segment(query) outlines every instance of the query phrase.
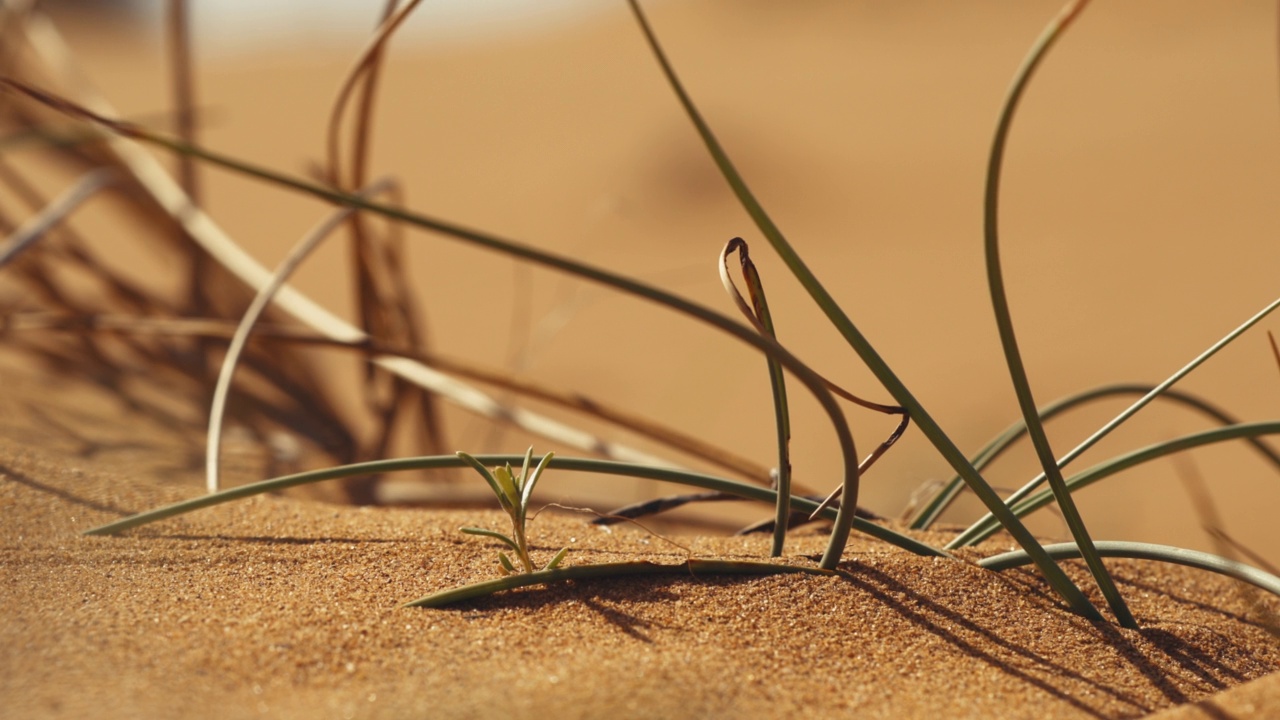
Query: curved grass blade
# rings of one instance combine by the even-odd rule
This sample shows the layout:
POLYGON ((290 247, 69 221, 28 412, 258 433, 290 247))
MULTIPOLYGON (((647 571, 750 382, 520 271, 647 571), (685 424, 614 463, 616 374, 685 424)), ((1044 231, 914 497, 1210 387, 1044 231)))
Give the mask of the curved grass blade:
MULTIPOLYGON (((355 212, 353 208, 341 208, 333 213, 304 236, 292 249, 273 274, 269 282, 259 289, 237 326, 225 353, 212 396, 206 442, 206 490, 211 493, 218 491, 220 484, 220 460, 222 433, 225 410, 236 368, 253 328, 288 279, 313 251, 355 212)), ((361 197, 384 191, 390 182, 382 181, 361 192, 361 197)))
MULTIPOLYGON (((1120 395, 1147 395, 1155 386, 1147 384, 1131 384, 1127 383, 1102 386, 1056 400, 1038 412, 1043 423, 1061 413, 1087 403, 1120 395)), ((948 507, 963 487, 963 480, 955 475, 917 515, 910 527, 916 530, 928 529, 948 507)), ((1017 420, 985 446, 970 460, 976 469, 982 470, 1004 453, 1011 445, 1027 433, 1025 420, 1017 420)), ((1202 398, 1187 392, 1170 388, 1155 397, 1199 411, 1223 425, 1239 424, 1240 420, 1202 398)), ((1280 455, 1269 446, 1254 437, 1241 438, 1280 471, 1280 455)))
POLYGON ((544 570, 553 570, 559 567, 560 565, 567 556, 570 547, 565 547, 560 550, 545 567, 544 570))
MULTIPOLYGON (((908 411, 904 408, 893 406, 881 406, 886 414, 902 415, 898 425, 884 441, 867 457, 863 459, 859 467, 859 475, 861 476, 900 439, 909 426, 911 417, 908 411)), ((839 486, 820 502, 818 507, 810 517, 811 521, 816 517, 816 513, 828 507, 834 502, 841 497, 843 489, 839 486)), ((828 386, 836 395, 848 399, 855 396, 828 382, 828 386)))
MULTIPOLYGON (((1083 441, 1075 448, 1057 461, 1058 468, 1063 468, 1165 391, 1280 306, 1280 298, 1272 302, 1210 347, 1083 441)), ((986 529, 996 518, 989 514, 979 519, 948 545, 949 550, 974 543, 973 538, 986 529)), ((1045 479, 1043 472, 1014 493, 1005 501, 1008 506, 1012 506, 1035 490, 1045 479)))
MULTIPOLYGON (((723 285, 739 309, 761 333, 776 340, 776 333, 760 276, 754 262, 750 259, 748 245, 740 238, 734 238, 722 249, 718 266, 723 285), (728 257, 736 251, 739 255, 740 266, 752 302, 748 305, 738 292, 728 272, 728 257)), ((771 553, 773 557, 780 557, 784 550, 786 535, 789 528, 791 485, 790 441, 791 437, 789 408, 783 369, 776 359, 768 356, 767 360, 775 415, 778 461, 776 472, 776 489, 778 493, 771 553)))
POLYGON ((519 553, 520 549, 517 543, 506 535, 499 532, 477 527, 459 527, 461 533, 472 535, 488 537, 499 541, 505 544, 514 551, 519 553))
MULTIPOLYGON (((1280 578, 1266 572, 1213 554, 1169 546, 1146 543, 1118 541, 1100 541, 1094 544, 1098 554, 1105 557, 1154 560, 1215 572, 1250 584, 1276 595, 1280 595, 1280 578)), ((979 560, 977 564, 989 570, 1000 571, 1029 564, 1030 560, 1024 551, 1014 551, 979 560)), ((1074 543, 1063 543, 1045 546, 1045 550, 1057 560, 1076 559, 1081 557, 1080 548, 1074 543)))
POLYGON ((422 0, 409 0, 404 6, 397 9, 394 2, 386 7, 377 29, 358 55, 356 61, 346 74, 330 109, 326 131, 327 171, 334 183, 341 185, 345 175, 341 166, 340 139, 344 114, 348 109, 353 94, 362 80, 366 82, 364 96, 360 99, 357 114, 357 127, 354 133, 356 149, 354 153, 352 176, 356 186, 362 185, 363 168, 367 163, 369 125, 371 121, 373 85, 381 68, 384 51, 392 36, 417 8, 422 0))
MULTIPOLYGON (((1240 424, 1204 431, 1168 441, 1147 446, 1096 465, 1067 479, 1066 485, 1069 492, 1074 492, 1115 474, 1149 461, 1174 453, 1210 444, 1242 438, 1280 434, 1280 421, 1261 422, 1240 424)), ((1021 518, 1048 504, 1054 499, 1050 492, 1042 491, 1013 505, 1013 512, 1021 518)), ((999 530, 999 525, 985 525, 976 535, 970 544, 981 542, 999 530)))
POLYGON ((635 561, 593 564, 563 568, 552 568, 531 573, 518 574, 481 582, 432 594, 405 604, 404 607, 425 607, 438 608, 459 602, 488 596, 498 592, 536 585, 569 580, 609 578, 644 575, 677 575, 695 577, 702 575, 753 575, 762 576, 795 573, 828 576, 839 575, 836 571, 804 566, 758 562, 691 559, 681 564, 662 564, 645 561, 635 561))
POLYGON ((486 465, 467 453, 460 451, 455 455, 466 464, 475 469, 482 477, 490 487, 492 491, 499 501, 503 510, 510 513, 514 507, 506 490, 486 465))
POLYGON ((541 458, 531 474, 529 468, 532 455, 532 447, 530 447, 526 455, 522 471, 522 479, 523 485, 521 499, 521 508, 526 510, 535 485, 538 481, 549 462, 553 459, 554 453, 548 452, 541 458))
MULTIPOLYGON (((776 339, 771 321, 766 323, 767 305, 764 300, 763 287, 754 263, 750 260, 748 244, 740 238, 732 238, 722 251, 719 265, 722 284, 739 310, 756 327, 757 331, 776 339), (728 272, 728 256, 735 251, 739 253, 743 274, 747 280, 751 301, 750 305, 741 297, 728 272)), ((901 406, 885 405, 868 401, 849 392, 824 377, 824 381, 831 392, 861 407, 886 414, 903 416, 895 430, 866 458, 859 464, 859 477, 863 476, 878 459, 902 437, 910 423, 910 414, 901 406)), ((825 509, 842 496, 844 486, 838 486, 819 505, 819 510, 825 509)), ((779 427, 786 423, 786 439, 789 443, 789 422, 785 405, 785 385, 782 389, 783 404, 780 409, 779 427)), ((784 523, 791 513, 783 515, 780 508, 774 522, 775 534, 779 523, 784 523)), ((786 478, 789 492, 790 478, 788 457, 783 456, 782 463, 788 470, 786 478)), ((817 510, 810 518, 816 518, 817 510)))
MULTIPOLYGON (((741 204, 777 253, 821 310, 900 406, 904 407, 936 449, 964 479, 978 497, 1029 553, 1036 559, 1036 564, 1051 585, 1074 610, 1088 617, 1100 617, 1085 596, 1051 559, 1040 550, 1040 544, 1004 504, 998 495, 969 463, 965 456, 902 382, 852 322, 795 251, 755 198, 680 83, 636 0, 627 0, 658 63, 705 146, 741 204)), ((840 507, 856 506, 856 499, 846 496, 840 507)))
MULTIPOLYGON (((84 535, 109 535, 220 504, 288 488, 356 475, 414 470, 464 467, 471 465, 465 458, 454 455, 444 455, 380 460, 326 468, 288 475, 232 488, 154 509, 84 531, 84 535)), ((550 469, 632 477, 673 483, 730 493, 744 499, 776 504, 776 491, 760 486, 682 470, 587 458, 556 457, 547 464, 550 469)), ((948 553, 905 535, 856 517, 853 525, 861 532, 919 555, 949 557, 948 553)), ((482 467, 521 461, 523 456, 511 454, 484 454, 471 458, 482 467)), ((799 510, 812 510, 818 503, 802 497, 793 497, 792 502, 799 510)), ((829 508, 823 516, 832 521, 838 514, 829 508)))
POLYGON ((1094 549, 1088 530, 1068 490, 1038 412, 1013 325, 1001 269, 998 234, 999 194, 1005 148, 1019 102, 1036 70, 1051 48, 1087 4, 1087 0, 1072 0, 1049 24, 1035 43, 1016 75, 1001 112, 991 150, 988 164, 984 208, 984 242, 989 289, 1003 351, 1020 408, 1036 453, 1065 520, 1097 584, 1122 627, 1136 628, 1137 624, 1104 564, 1094 549))
POLYGON ((499 551, 498 556, 500 566, 506 575, 515 575, 519 572, 507 554, 499 551))
MULTIPOLYGON (((348 249, 355 289, 356 316, 368 336, 418 351, 427 350, 428 327, 405 275, 405 265, 397 260, 403 241, 401 226, 391 225, 385 234, 375 232, 359 212, 348 219, 349 238, 348 249)), ((411 0, 399 9, 400 0, 384 0, 378 27, 347 73, 328 114, 326 178, 334 188, 351 192, 366 185, 372 151, 375 103, 391 38, 421 1, 411 0), (344 172, 339 144, 343 121, 349 115, 351 120, 349 172, 344 172)), ((416 413, 420 449, 425 454, 439 454, 447 448, 439 407, 439 397, 378 366, 371 358, 366 361, 363 378, 364 396, 376 426, 366 435, 368 439, 358 451, 361 457, 384 457, 400 425, 413 421, 407 414, 416 413)), ((376 498, 376 477, 345 484, 345 490, 358 502, 366 503, 376 498)), ((392 204, 402 204, 400 195, 390 198, 392 204)))

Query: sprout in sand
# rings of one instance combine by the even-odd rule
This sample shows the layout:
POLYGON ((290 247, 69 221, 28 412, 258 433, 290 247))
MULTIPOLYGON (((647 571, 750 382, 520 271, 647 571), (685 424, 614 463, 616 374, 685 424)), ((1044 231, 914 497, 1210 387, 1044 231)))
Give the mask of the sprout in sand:
MULTIPOLYGON (((531 446, 526 452, 521 472, 516 476, 510 464, 496 467, 491 471, 472 456, 462 451, 455 453, 476 469, 486 480, 511 519, 513 532, 511 537, 488 529, 473 527, 460 528, 463 533, 494 538, 509 546, 516 555, 525 573, 532 573, 536 571, 528 550, 526 527, 528 505, 533 489, 545 468, 555 454, 547 453, 530 472, 533 450, 531 446)), ((498 552, 498 558, 505 575, 519 572, 505 552, 498 552)), ((568 551, 567 546, 559 551, 542 570, 553 570, 562 562, 568 551)))

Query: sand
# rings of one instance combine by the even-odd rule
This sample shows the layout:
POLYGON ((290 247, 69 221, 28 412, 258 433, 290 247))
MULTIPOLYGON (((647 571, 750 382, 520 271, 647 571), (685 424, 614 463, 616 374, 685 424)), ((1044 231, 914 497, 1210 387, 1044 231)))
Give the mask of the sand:
MULTIPOLYGON (((434 591, 497 576, 493 543, 458 533, 460 524, 504 528, 494 509, 354 509, 296 496, 263 498, 208 510, 114 538, 81 538, 90 526, 201 492, 203 406, 153 367, 59 373, 25 363, 0 363, 0 708, 11 717, 974 717, 1254 717, 1280 713, 1280 650, 1239 588, 1213 575, 1143 562, 1109 562, 1143 629, 1133 632, 1066 613, 1033 572, 988 573, 967 562, 925 560, 862 537, 848 547, 841 577, 673 577, 585 582, 520 591, 446 610, 403 609, 400 604, 434 591)), ((980 249, 982 168, 999 99, 1021 55, 1059 3, 894 6, 819 3, 795 13, 789 5, 678 2, 653 7, 656 26, 692 92, 773 215, 890 362, 964 448, 977 448, 1016 412, 991 322, 980 249)), ((1041 402, 1105 382, 1158 382, 1274 297, 1276 173, 1274 7, 1165 3, 1098 4, 1049 60, 1015 129, 1002 214, 1009 281, 1025 354, 1041 402)), ((620 3, 615 10, 543 35, 480 44, 398 44, 385 78, 373 166, 406 182, 412 208, 634 274, 726 311, 711 262, 725 240, 741 233, 755 244, 786 343, 839 381, 884 396, 769 254, 711 169, 620 3)), ((415 232, 406 256, 439 350, 621 406, 770 463, 773 427, 760 358, 657 309, 536 271, 521 281, 508 260, 415 232), (552 343, 533 342, 559 321, 552 343)), ((208 145, 295 173, 319 160, 328 104, 359 43, 275 48, 237 57, 201 56, 198 80, 208 145)), ((126 117, 154 117, 168 106, 166 65, 154 29, 121 29, 67 14, 62 25, 87 72, 126 117)), ((1097 536, 1211 546, 1166 463, 1080 496, 1097 536)), ((660 539, 633 528, 594 530, 579 517, 542 515, 532 529, 541 558, 568 544, 570 565, 623 559, 762 558, 767 541, 706 536, 660 539)), ((328 209, 221 172, 206 172, 204 204, 251 254, 270 265, 328 209)), ((1274 472, 1240 449, 1198 455, 1231 532, 1275 562, 1274 472)), ((1275 416, 1275 363, 1260 328, 1185 384, 1249 420, 1275 416)), ((154 257, 153 233, 115 203, 93 203, 74 222, 105 258, 156 282, 172 277, 154 257)), ((914 490, 949 470, 914 429, 876 468, 863 493, 871 508, 894 514, 914 490)), ((794 445, 798 478, 818 486, 839 467, 833 442, 814 406, 797 400, 794 445)), ((352 315, 346 256, 335 246, 302 269, 297 287, 336 311, 352 315)), ((1181 411, 1145 415, 1100 457, 1203 428, 1203 420, 1181 411)), ((524 449, 524 438, 494 437, 462 411, 448 411, 449 439, 465 450, 524 449)), ((74 180, 73 170, 19 156, 18 165, 50 197, 74 180)), ((230 439, 228 472, 235 482, 262 478, 262 451, 230 439)), ((1119 407, 1052 424, 1055 448, 1085 436, 1119 407)), ((813 530, 792 537, 788 560, 810 564, 825 538, 813 530)), ((1028 451, 993 471, 992 481, 1018 483, 1035 467, 1028 451)), ((882 418, 850 413, 860 447, 887 431, 882 418)), ((334 362, 333 382, 358 387, 359 367, 334 362)), ((553 478, 543 487, 578 499, 590 493, 553 478)), ((1051 516, 1031 526, 1045 536, 1062 530, 1051 516)), ((28 210, 4 194, 5 213, 22 219, 28 210)), ((1099 601, 1081 567, 1067 569, 1099 601)), ((1008 550, 999 537, 976 552, 1008 550)))
MULTIPOLYGON (((1134 632, 1065 612, 1038 577, 1025 569, 995 574, 967 562, 920 558, 860 536, 846 552, 843 578, 784 576, 763 578, 663 577, 591 581, 522 590, 446 609, 403 608, 399 605, 431 592, 498 575, 492 543, 457 532, 463 523, 503 529, 503 516, 495 510, 431 510, 345 507, 291 497, 260 497, 187 515, 117 537, 81 537, 87 527, 200 492, 192 454, 171 421, 144 407, 128 408, 113 393, 80 380, 33 373, 7 366, 0 403, 0 552, 5 570, 0 589, 0 703, 11 717, 663 717, 1142 717, 1189 702, 1166 717, 1243 717, 1280 707, 1280 645, 1260 626, 1247 598, 1232 583, 1206 573, 1135 561, 1110 562, 1142 628, 1134 632)), ((568 544, 570 564, 642 558, 675 564, 692 557, 761 558, 767 542, 759 538, 678 537, 681 548, 633 528, 599 530, 578 517, 543 514, 531 532, 540 557, 568 544)), ((793 562, 812 564, 825 539, 812 530, 793 536, 787 552, 793 562)), ((996 538, 979 552, 1004 550, 1009 540, 996 538)), ((1088 588, 1080 566, 1071 575, 1088 588)))

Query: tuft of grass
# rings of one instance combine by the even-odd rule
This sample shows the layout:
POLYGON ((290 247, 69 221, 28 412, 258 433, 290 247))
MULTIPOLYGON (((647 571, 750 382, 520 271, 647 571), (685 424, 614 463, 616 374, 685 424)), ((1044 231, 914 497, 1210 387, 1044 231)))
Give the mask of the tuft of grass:
MULTIPOLYGON (((1060 468, 1066 466, 1164 392, 1169 388, 1279 307, 1279 297, 1222 338, 1164 381, 1154 387, 1128 408, 1093 433, 1055 463, 1060 468)), ((980 536, 988 535, 1004 520, 988 514, 976 521, 948 545, 952 548, 962 547, 977 542, 980 536)), ((1010 507, 1021 501, 1045 481, 1046 475, 1042 473, 1009 496, 1006 502, 1010 507)))
MULTIPOLYGON (((1057 593, 1076 611, 1088 617, 1101 619, 1096 610, 1079 589, 1042 549, 1038 541, 1009 510, 991 487, 972 466, 962 452, 892 370, 804 262, 752 193, 679 80, 637 0, 627 0, 665 77, 722 175, 759 230, 831 323, 895 399, 907 412, 938 451, 953 467, 1002 525, 1033 558, 1037 567, 1057 593)), ((846 492, 840 506, 842 510, 855 508, 856 496, 846 492)), ((1042 45, 1036 49, 1042 54, 1047 47, 1042 45)))
MULTIPOLYGON (((1151 385, 1122 383, 1094 388, 1054 401, 1037 412, 1043 423, 1062 413, 1093 402, 1126 395, 1149 396, 1196 411, 1223 425, 1235 425, 1241 422, 1234 416, 1199 396, 1180 390, 1169 388, 1154 394, 1156 387, 1151 385)), ((921 508, 911 523, 912 529, 928 529, 940 516, 958 495, 963 486, 961 478, 955 476, 921 508)), ((1027 433, 1025 418, 1016 421, 982 448, 970 461, 981 472, 1027 433)), ((1276 469, 1280 471, 1280 455, 1255 437, 1243 437, 1247 444, 1276 469)))
MULTIPOLYGON (((628 3, 657 63, 710 156, 765 240, 897 405, 872 403, 834 386, 779 342, 758 274, 740 237, 727 243, 719 264, 728 292, 750 325, 638 279, 523 243, 405 209, 396 201, 375 201, 365 180, 377 79, 389 39, 418 1, 400 7, 389 1, 379 29, 342 86, 329 127, 329 163, 320 182, 295 177, 199 146, 189 125, 181 125, 176 139, 113 117, 109 109, 39 88, 22 78, 0 76, 0 87, 91 126, 84 139, 102 131, 119 160, 110 169, 139 180, 216 262, 194 263, 193 284, 234 273, 257 295, 232 338, 213 413, 215 420, 250 329, 271 304, 284 307, 325 336, 303 338, 295 326, 286 326, 281 335, 359 348, 370 354, 363 388, 387 436, 406 411, 398 390, 411 386, 484 408, 488 398, 429 364, 414 305, 394 261, 398 240, 375 239, 365 218, 380 217, 396 229, 413 226, 584 279, 672 310, 745 343, 767 357, 778 442, 778 477, 775 489, 664 466, 659 461, 623 462, 544 455, 534 467, 532 447, 523 455, 438 454, 361 462, 282 476, 149 511, 86 531, 91 535, 110 534, 256 494, 306 484, 410 470, 472 467, 482 476, 512 522, 511 534, 484 528, 463 528, 463 532, 499 540, 514 556, 497 554, 506 577, 437 594, 410 604, 436 606, 503 590, 571 578, 660 573, 836 573, 853 529, 914 552, 939 557, 1003 528, 1023 549, 979 563, 993 571, 1031 562, 1072 610, 1094 620, 1102 617, 1056 562, 1082 556, 1121 626, 1137 626, 1100 558, 1140 557, 1224 572, 1280 594, 1280 580, 1228 560, 1161 546, 1093 541, 1070 493, 1145 461, 1212 442, 1280 432, 1280 423, 1240 424, 1191 396, 1168 392, 1171 385, 1280 305, 1277 300, 1162 384, 1144 390, 1144 397, 1062 459, 1055 458, 1042 422, 1056 412, 1120 390, 1097 389, 1038 411, 1018 348, 999 261, 998 208, 1002 161, 1016 109, 1039 64, 1087 2, 1070 1, 1030 48, 1001 109, 987 169, 984 235, 990 292, 1007 364, 1023 415, 1020 422, 970 460, 927 411, 839 305, 761 205, 681 83, 637 0, 628 3), (830 538, 818 566, 700 560, 668 566, 637 562, 561 567, 565 549, 540 568, 528 554, 528 507, 536 482, 550 468, 625 476, 675 483, 774 505, 773 556, 782 555, 793 511, 808 512, 832 522, 830 538), (197 160, 337 205, 342 209, 304 242, 274 275, 244 259, 240 248, 222 237, 198 208, 194 170, 187 173, 185 194, 141 159, 134 141, 168 149, 193 168, 197 160), (915 524, 927 528, 964 483, 985 504, 990 514, 943 549, 856 515, 860 475, 902 435, 911 419, 957 475, 929 504, 915 524), (829 420, 844 462, 839 486, 824 503, 794 495, 790 483, 790 423, 784 371, 789 372, 816 398, 829 420), (1227 426, 1123 455, 1068 478, 1061 470, 1088 447, 1161 394, 1209 413, 1227 426), (341 222, 349 223, 362 328, 345 325, 282 283, 327 231, 341 222), (1031 439, 1044 470, 1040 478, 1003 500, 980 473, 984 466, 1022 435, 1031 439), (838 395, 861 407, 902 416, 897 430, 861 463, 838 395), (1077 542, 1045 548, 1021 522, 1023 515, 1052 501, 1060 507, 1077 542), (727 275, 727 257, 737 251, 750 302, 740 295, 727 275), (341 125, 351 102, 355 118, 349 158, 341 153, 341 125), (1051 489, 1030 497, 1042 481, 1051 489)), ((11 245, 24 248, 74 210, 75 204, 49 204, 33 237, 11 245)), ((575 435, 549 421, 527 427, 562 440, 575 435)), ((216 478, 217 421, 210 425, 210 478, 216 478)), ((386 449, 385 439, 360 447, 351 439, 347 455, 386 449)), ((180 115, 192 113, 190 87, 177 91, 180 115)), ((529 418, 532 413, 489 410, 488 417, 529 418)), ((138 299, 134 289, 115 283, 115 298, 138 299)), ((267 363, 263 373, 285 384, 285 373, 267 363)), ((196 305, 208 299, 203 287, 190 297, 196 305)), ((429 397, 423 394, 419 413, 430 416, 429 397)), ((93 177, 91 173, 73 193, 85 194, 93 177)), ((83 317, 85 308, 63 303, 83 317)), ((217 324, 221 317, 191 319, 217 324)), ((199 362, 188 371, 199 377, 199 362)))

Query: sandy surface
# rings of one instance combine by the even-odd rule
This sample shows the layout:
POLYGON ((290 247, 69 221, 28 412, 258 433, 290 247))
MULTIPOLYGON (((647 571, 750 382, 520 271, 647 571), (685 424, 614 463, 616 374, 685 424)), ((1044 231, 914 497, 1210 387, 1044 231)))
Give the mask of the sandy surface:
MULTIPOLYGON (((8 368, 0 401, 0 559, 5 575, 0 587, 0 703, 15 717, 502 717, 924 717, 1140 717, 1175 705, 1213 698, 1204 717, 1227 717, 1243 706, 1280 708, 1274 676, 1241 689, 1249 695, 1214 695, 1280 669, 1280 646, 1250 619, 1248 603, 1231 583, 1207 574, 1139 562, 1111 562, 1142 630, 1090 623, 1061 609, 1035 575, 1019 570, 996 575, 965 562, 923 559, 863 538, 850 545, 841 579, 791 576, 754 579, 687 577, 584 582, 515 592, 442 610, 406 609, 398 605, 436 590, 496 576, 493 547, 456 531, 462 523, 503 528, 498 512, 355 509, 299 499, 261 497, 171 520, 121 537, 86 538, 77 534, 90 526, 199 492, 189 455, 154 414, 123 408, 111 394, 79 381, 36 377, 8 368), (120 427, 129 428, 135 442, 120 442, 120 427), (43 428, 44 443, 22 428, 43 428)), ((631 558, 677 563, 691 556, 761 558, 765 539, 677 538, 683 549, 634 529, 600 531, 575 518, 544 515, 533 524, 534 541, 543 556, 567 544, 572 564, 631 558)), ((788 548, 797 563, 822 550, 823 537, 802 532, 788 548)))
MULTIPOLYGON (((164 384, 156 368, 66 377, 0 363, 0 708, 18 717, 365 717, 529 715, 575 717, 1140 717, 1167 711, 1169 718, 1251 717, 1280 705, 1280 653, 1234 585, 1203 573, 1121 561, 1112 563, 1143 630, 1091 624, 1061 610, 1033 573, 990 574, 966 563, 922 560, 862 538, 848 548, 845 578, 676 578, 591 582, 520 592, 446 611, 399 608, 421 594, 496 575, 491 544, 456 532, 462 523, 503 527, 495 511, 351 509, 294 497, 258 499, 181 518, 118 538, 80 538, 89 526, 200 492, 204 409, 164 384)), ((1059 3, 780 4, 655 1, 652 19, 691 91, 770 212, 875 345, 963 448, 974 449, 1012 420, 1015 408, 991 319, 980 252, 982 168, 999 100, 1021 56, 1059 3)), ((1024 353, 1041 403, 1103 382, 1158 382, 1274 297, 1280 142, 1276 133, 1274 4, 1258 1, 1232 6, 1163 1, 1096 5, 1049 58, 1014 129, 1002 209, 1005 266, 1024 353)), ((727 312, 711 261, 727 238, 742 234, 755 244, 783 341, 834 379, 882 400, 874 382, 767 252, 715 174, 620 4, 579 23, 495 43, 397 43, 382 82, 372 172, 402 179, 411 208, 633 274, 727 312)), ((424 233, 411 233, 406 257, 438 351, 620 406, 771 464, 772 418, 761 358, 666 312, 424 233)), ((362 39, 313 47, 284 44, 237 56, 201 55, 197 78, 209 146, 298 174, 320 159, 328 105, 362 39)), ((1079 496, 1094 535, 1212 549, 1170 463, 1156 463, 1079 496)), ((156 28, 125 28, 70 14, 59 19, 86 72, 126 117, 155 117, 168 107, 166 63, 156 28)), ((205 173, 203 205, 253 256, 270 265, 329 208, 220 172, 205 173)), ((1274 470, 1234 446, 1194 454, 1230 532, 1274 563, 1279 546, 1274 470)), ((542 516, 533 527, 541 551, 572 545, 569 562, 764 556, 765 540, 680 538, 682 549, 633 529, 594 531, 576 517, 542 516)), ((1249 420, 1274 417, 1280 383, 1264 334, 1271 320, 1182 384, 1249 420)), ((93 201, 72 222, 108 262, 156 283, 175 282, 121 202, 93 201)), ((914 429, 870 474, 862 497, 874 510, 896 515, 913 491, 950 470, 914 429)), ((798 480, 825 487, 839 466, 833 441, 815 406, 796 392, 793 447, 798 480)), ((296 286, 336 312, 352 315, 347 257, 335 243, 302 268, 296 286)), ((1153 408, 1080 464, 1205 427, 1188 412, 1153 408)), ((530 438, 498 432, 453 408, 445 413, 448 441, 473 453, 526 447, 530 438)), ((657 491, 648 485, 547 478, 545 493, 605 507, 657 491)), ((36 151, 11 156, 20 173, 52 197, 75 176, 36 151)), ((1123 407, 1118 401, 1051 424, 1055 449, 1065 450, 1123 407)), ((230 436, 227 462, 233 481, 262 478, 263 451, 230 436)), ((989 474, 996 485, 1020 485, 1035 465, 1025 447, 989 474)), ((849 413, 861 449, 889 430, 883 417, 849 413)), ((350 357, 326 365, 355 394, 360 371, 350 357)), ((824 546, 821 536, 800 534, 789 547, 797 563, 824 546)), ((30 210, 0 187, 5 217, 25 218, 30 210)), ((1061 523, 1043 513, 1032 529, 1061 535, 1061 523)), ((975 506, 963 501, 948 519, 969 519, 975 506)))

